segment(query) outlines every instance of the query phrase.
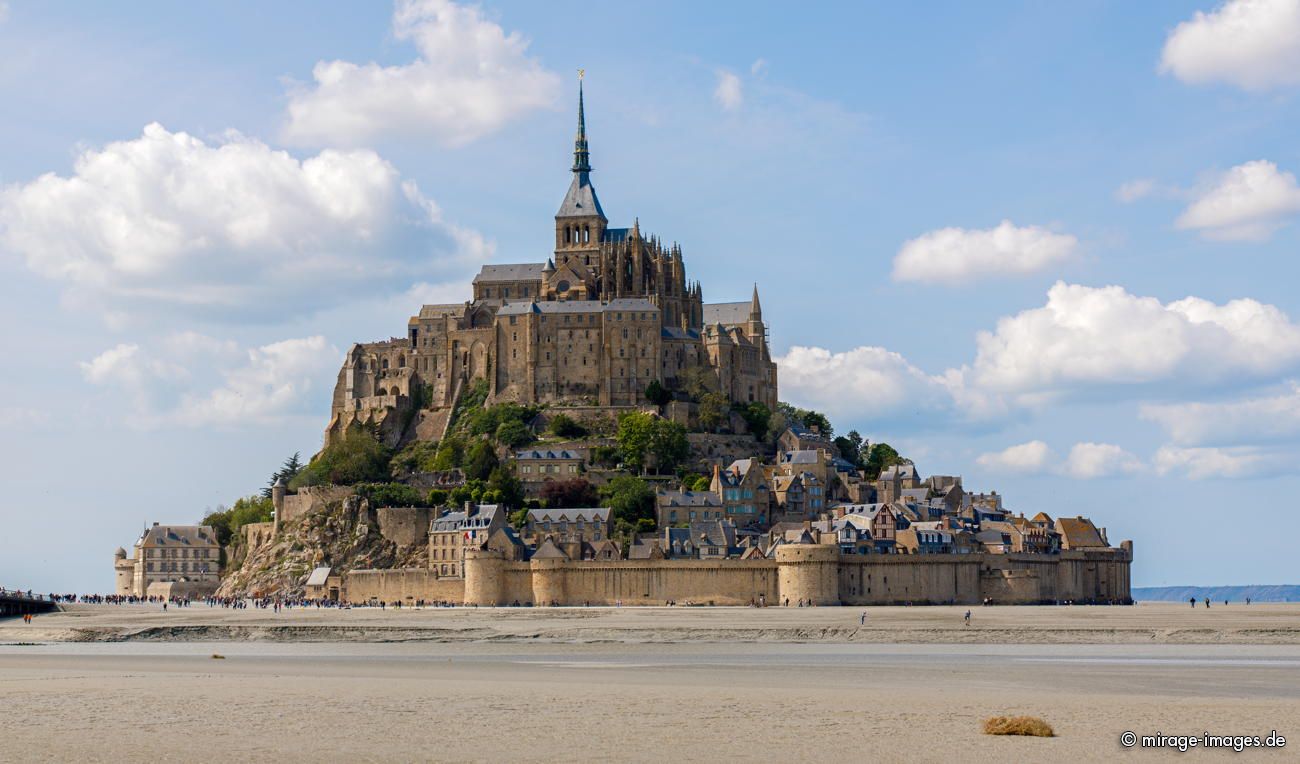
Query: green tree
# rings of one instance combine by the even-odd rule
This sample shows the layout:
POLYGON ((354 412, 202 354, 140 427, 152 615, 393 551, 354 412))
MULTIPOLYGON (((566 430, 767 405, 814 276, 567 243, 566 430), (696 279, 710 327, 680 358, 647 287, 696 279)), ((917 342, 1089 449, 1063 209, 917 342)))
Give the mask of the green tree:
POLYGON ((810 410, 798 408, 781 401, 778 405, 778 410, 783 414, 787 422, 798 422, 811 429, 816 428, 819 433, 829 438, 834 436, 833 428, 829 420, 824 414, 810 410))
POLYGON ((640 478, 623 475, 615 478, 599 490, 610 510, 616 532, 622 535, 639 532, 649 532, 655 530, 655 499, 654 492, 646 482, 640 478))
POLYGON ((710 490, 712 482, 711 478, 707 476, 698 476, 690 485, 689 490, 695 491, 697 492, 710 490))
POLYGON ((541 498, 546 501, 546 506, 552 508, 563 508, 590 507, 595 506, 599 499, 596 489, 589 481, 583 478, 575 478, 567 480, 558 480, 548 481, 541 486, 541 498))
POLYGON ((560 413, 552 417, 549 423, 548 428, 549 432, 557 437, 566 438, 575 438, 587 435, 587 429, 577 421, 565 414, 560 413))
POLYGON ((856 468, 861 469, 863 465, 863 453, 864 439, 856 430, 852 430, 845 436, 835 437, 834 442, 842 457, 853 464, 856 468))
POLYGON ((251 523, 270 522, 274 516, 274 508, 270 498, 254 495, 238 499, 229 509, 220 507, 203 518, 200 524, 212 526, 222 547, 227 545, 236 537, 243 526, 251 523))
POLYGON ((427 501, 429 506, 434 507, 439 507, 444 505, 448 502, 449 495, 446 490, 434 488, 430 490, 427 501))
POLYGON ((458 468, 463 464, 465 457, 465 450, 463 441, 455 437, 447 437, 439 444, 431 465, 433 471, 446 471, 458 468))
POLYGON ((390 483, 368 483, 357 486, 357 492, 361 497, 366 498, 372 508, 385 507, 419 507, 432 506, 429 502, 429 495, 411 486, 400 483, 390 483))
POLYGON ((715 432, 727 421, 728 405, 727 398, 720 393, 708 392, 699 397, 697 417, 700 426, 704 431, 715 432))
POLYGON ((672 393, 666 388, 662 384, 658 379, 653 379, 647 386, 645 390, 645 397, 651 403, 657 406, 664 406, 672 400, 672 393))
POLYGON ((463 468, 467 478, 474 479, 486 480, 499 463, 495 448, 488 440, 477 440, 466 450, 463 468))
POLYGON ((290 486, 295 488, 320 484, 352 485, 363 482, 383 482, 389 480, 389 466, 392 453, 369 431, 361 430, 347 433, 324 449, 290 481, 290 486))
POLYGON ((512 448, 517 448, 527 445, 536 439, 532 431, 522 422, 518 420, 508 420, 502 422, 497 428, 494 436, 496 441, 502 445, 512 448))
POLYGON ((620 453, 625 463, 642 471, 652 459, 659 470, 672 470, 689 455, 689 444, 685 428, 678 424, 644 412, 630 412, 620 417, 616 439, 620 453))
POLYGON ((272 493, 272 488, 282 478, 287 486, 301 472, 303 465, 300 459, 300 452, 294 452, 291 457, 287 458, 279 469, 272 474, 267 485, 262 491, 262 497, 271 499, 272 493))
POLYGON ((734 407, 744 419, 749 432, 760 442, 766 438, 770 421, 772 417, 772 412, 766 405, 760 402, 752 402, 748 404, 738 404, 734 407))
POLYGON ((492 470, 484 488, 481 500, 487 503, 498 503, 508 507, 518 507, 522 506, 524 499, 523 487, 520 481, 508 467, 498 466, 492 470))
POLYGON ((909 459, 904 458, 892 447, 883 442, 872 444, 869 449, 864 465, 864 472, 868 480, 876 480, 884 469, 897 464, 911 463, 909 459))

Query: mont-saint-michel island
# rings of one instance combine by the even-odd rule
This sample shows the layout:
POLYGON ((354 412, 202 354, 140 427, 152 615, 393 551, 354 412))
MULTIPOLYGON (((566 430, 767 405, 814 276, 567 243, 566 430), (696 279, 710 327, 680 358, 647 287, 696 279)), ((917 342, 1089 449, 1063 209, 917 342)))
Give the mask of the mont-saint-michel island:
POLYGON ((398 0, 377 4, 0 3, 0 267, 1 373, 0 761, 772 761, 1096 761, 1179 757, 1284 760, 1300 734, 1300 584, 1290 530, 1300 481, 1300 159, 1300 0, 1193 0, 1176 4, 809 5, 517 3, 510 0, 398 0))
POLYGON ((960 475, 924 474, 913 460, 854 431, 838 437, 826 415, 780 402, 777 372, 757 283, 748 301, 707 303, 705 284, 689 279, 684 248, 632 223, 611 225, 594 185, 584 97, 580 83, 570 179, 552 223, 539 225, 543 261, 483 265, 464 303, 421 305, 399 338, 352 344, 337 375, 322 449, 305 464, 294 457, 272 476, 269 491, 195 525, 155 524, 114 554, 115 596, 130 598, 275 597, 355 604, 512 606, 639 605, 723 605, 1130 604, 1131 541, 1110 543, 1109 530, 1082 516, 1054 517, 1048 511, 1016 512, 997 490, 969 491, 960 475))

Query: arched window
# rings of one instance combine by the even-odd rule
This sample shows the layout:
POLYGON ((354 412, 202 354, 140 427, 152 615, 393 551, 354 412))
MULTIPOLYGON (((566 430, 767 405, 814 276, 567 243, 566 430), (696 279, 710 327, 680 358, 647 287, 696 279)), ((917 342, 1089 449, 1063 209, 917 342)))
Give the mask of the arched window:
POLYGON ((404 354, 399 355, 398 367, 402 368, 406 368, 406 360, 404 354))
POLYGON ((384 358, 381 365, 383 370, 388 370, 389 366, 389 360, 386 358, 384 358))

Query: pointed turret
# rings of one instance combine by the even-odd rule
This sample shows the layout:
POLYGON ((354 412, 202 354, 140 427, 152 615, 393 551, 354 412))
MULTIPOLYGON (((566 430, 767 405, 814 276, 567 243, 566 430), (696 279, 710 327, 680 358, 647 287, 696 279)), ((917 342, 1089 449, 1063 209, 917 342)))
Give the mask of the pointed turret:
POLYGON ((753 287, 749 317, 750 321, 761 321, 762 313, 756 282, 753 287))
POLYGON ((589 160, 589 151, 585 128, 584 100, 583 96, 582 81, 580 77, 579 84, 578 126, 575 140, 573 172, 578 173, 587 173, 591 171, 589 160))

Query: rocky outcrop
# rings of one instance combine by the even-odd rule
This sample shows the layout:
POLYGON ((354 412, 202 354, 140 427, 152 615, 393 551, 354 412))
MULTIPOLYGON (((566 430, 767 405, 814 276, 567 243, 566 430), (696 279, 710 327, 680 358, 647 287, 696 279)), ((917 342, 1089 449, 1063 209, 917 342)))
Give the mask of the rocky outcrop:
POLYGON ((304 591, 304 581, 314 567, 330 566, 334 573, 343 573, 353 569, 384 569, 398 567, 422 567, 427 565, 427 545, 421 542, 404 548, 383 537, 376 513, 366 500, 354 494, 322 505, 281 525, 279 534, 264 544, 237 550, 217 592, 217 596, 300 596, 304 591))

